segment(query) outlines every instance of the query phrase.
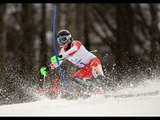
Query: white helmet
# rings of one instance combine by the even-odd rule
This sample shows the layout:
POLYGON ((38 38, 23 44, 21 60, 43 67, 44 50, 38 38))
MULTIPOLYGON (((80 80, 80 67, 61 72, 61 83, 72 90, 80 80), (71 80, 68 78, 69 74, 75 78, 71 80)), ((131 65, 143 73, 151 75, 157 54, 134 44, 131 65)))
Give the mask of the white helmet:
POLYGON ((69 42, 73 39, 70 38, 72 38, 71 33, 67 30, 60 30, 57 35, 57 40, 60 45, 65 44, 63 43, 69 42))

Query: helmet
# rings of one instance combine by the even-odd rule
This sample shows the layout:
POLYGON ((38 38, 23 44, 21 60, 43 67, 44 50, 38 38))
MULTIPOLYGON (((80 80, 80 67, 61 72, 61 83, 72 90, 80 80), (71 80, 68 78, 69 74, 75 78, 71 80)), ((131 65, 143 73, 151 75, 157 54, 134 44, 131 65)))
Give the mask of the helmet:
POLYGON ((67 42, 70 42, 72 37, 71 34, 68 30, 60 30, 57 35, 57 40, 60 45, 61 45, 67 42))

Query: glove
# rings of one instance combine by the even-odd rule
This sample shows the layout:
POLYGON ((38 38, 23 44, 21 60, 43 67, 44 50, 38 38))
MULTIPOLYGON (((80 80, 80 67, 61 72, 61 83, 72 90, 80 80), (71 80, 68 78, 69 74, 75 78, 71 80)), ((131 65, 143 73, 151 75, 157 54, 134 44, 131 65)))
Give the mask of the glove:
MULTIPOLYGON (((52 56, 51 59, 51 63, 53 64, 57 63, 57 61, 56 56, 52 56)), ((63 60, 63 56, 61 55, 58 56, 58 61, 59 61, 63 60)))
POLYGON ((49 69, 48 66, 43 66, 40 70, 41 75, 45 77, 46 77, 46 74, 49 69))

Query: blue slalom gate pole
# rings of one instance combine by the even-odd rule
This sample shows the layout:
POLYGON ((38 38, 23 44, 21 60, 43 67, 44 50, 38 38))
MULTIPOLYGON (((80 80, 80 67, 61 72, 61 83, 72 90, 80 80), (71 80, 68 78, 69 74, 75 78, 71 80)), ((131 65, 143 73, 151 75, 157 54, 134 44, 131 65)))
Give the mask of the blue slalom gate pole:
POLYGON ((57 46, 56 40, 57 42, 56 37, 56 22, 57 10, 57 6, 58 5, 54 4, 54 9, 53 22, 53 46, 54 54, 55 54, 58 65, 58 69, 59 69, 61 75, 64 82, 64 85, 68 87, 67 77, 66 79, 64 72, 59 63, 58 56, 57 48, 56 44, 57 46))

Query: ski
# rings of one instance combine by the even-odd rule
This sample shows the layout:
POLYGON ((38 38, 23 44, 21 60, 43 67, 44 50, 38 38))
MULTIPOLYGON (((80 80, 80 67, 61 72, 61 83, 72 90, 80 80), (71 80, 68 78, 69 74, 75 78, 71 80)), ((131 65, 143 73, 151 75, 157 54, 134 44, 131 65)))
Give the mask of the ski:
POLYGON ((139 93, 137 93, 133 94, 135 93, 125 94, 121 94, 117 95, 115 94, 116 95, 112 94, 105 94, 104 97, 107 98, 127 98, 134 97, 147 96, 151 96, 158 95, 160 92, 160 90, 156 90, 158 91, 154 91, 139 93))

